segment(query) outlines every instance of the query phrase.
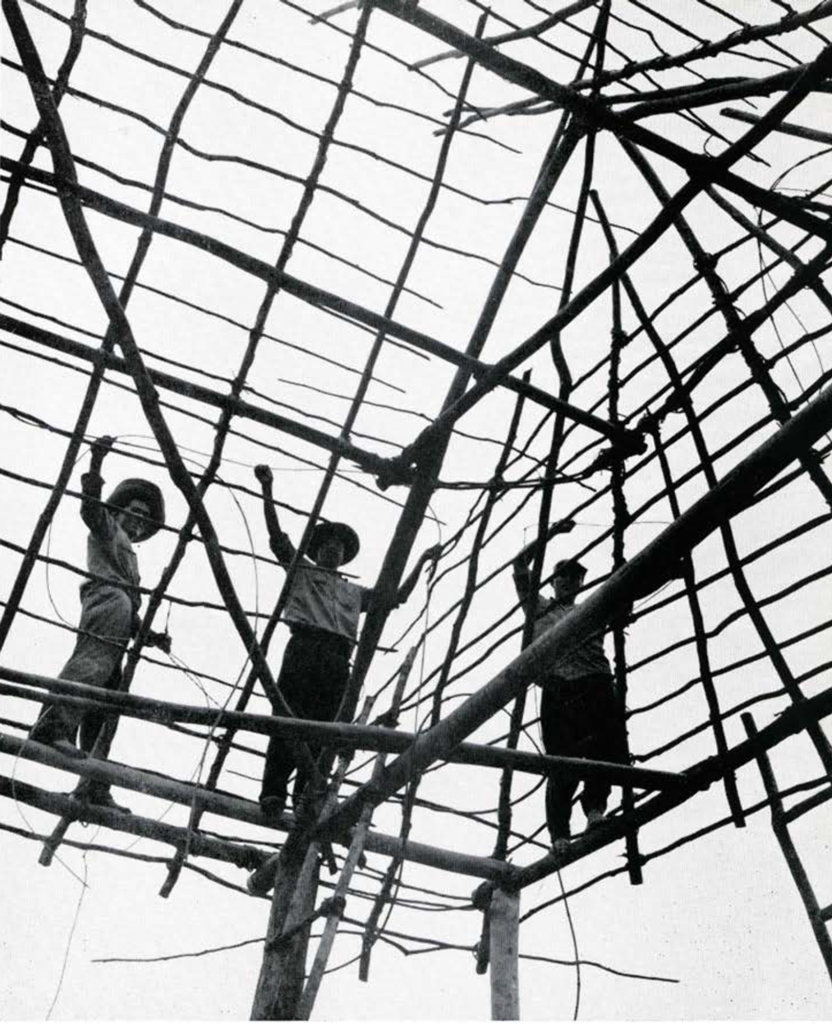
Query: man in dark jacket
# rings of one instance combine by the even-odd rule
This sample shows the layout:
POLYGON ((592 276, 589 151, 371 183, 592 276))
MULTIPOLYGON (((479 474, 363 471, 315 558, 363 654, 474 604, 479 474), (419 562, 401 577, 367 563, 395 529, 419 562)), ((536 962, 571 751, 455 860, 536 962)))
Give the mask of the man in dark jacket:
MULTIPOLYGON (((581 645, 562 655, 556 652, 545 676, 538 680, 542 688, 540 716, 543 745, 547 754, 624 763, 626 751, 623 714, 616 696, 612 672, 604 651, 604 636, 600 633, 589 637, 581 645)), ((553 581, 554 599, 546 600, 531 591, 528 562, 534 551, 533 547, 520 553, 513 565, 516 590, 527 615, 533 619, 533 639, 537 638, 572 613, 587 570, 576 559, 563 559, 556 563, 553 581)), ((547 823, 555 852, 563 853, 569 844, 572 801, 580 780, 569 770, 562 769, 548 777, 546 796, 547 823)), ((611 788, 604 779, 592 778, 585 781, 581 797, 588 827, 596 826, 603 818, 611 788)), ((560 533, 570 529, 574 524, 567 520, 560 524, 560 533)))

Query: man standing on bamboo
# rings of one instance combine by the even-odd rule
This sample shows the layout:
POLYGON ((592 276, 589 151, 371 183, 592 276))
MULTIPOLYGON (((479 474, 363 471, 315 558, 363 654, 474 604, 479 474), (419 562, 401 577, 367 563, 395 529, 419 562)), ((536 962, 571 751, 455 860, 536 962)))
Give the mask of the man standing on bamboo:
MULTIPOLYGON (((320 721, 333 721, 337 712, 349 678, 351 652, 356 641, 360 614, 368 609, 373 590, 346 580, 337 570, 358 555, 360 543, 356 532, 344 522, 323 522, 315 526, 307 548, 309 559, 301 558, 291 586, 283 617, 292 632, 285 651, 277 684, 282 695, 296 717, 320 721)), ((260 801, 262 812, 273 817, 282 813, 286 802, 288 781, 293 769, 298 768, 292 801, 297 809, 308 780, 307 773, 297 765, 291 744, 281 737, 272 737, 268 745, 260 801)), ((265 517, 272 551, 279 562, 287 566, 293 561, 297 550, 279 525, 273 499, 273 473, 267 465, 258 465, 254 472, 261 485, 265 517)), ((415 587, 423 566, 439 557, 441 549, 438 544, 424 552, 410 575, 399 588, 395 602, 396 607, 406 601, 415 587)), ((310 751, 316 756, 321 747, 309 743, 310 751)), ((272 706, 275 716, 282 713, 278 706, 272 706)))
MULTIPOLYGON (((540 717, 543 746, 547 754, 622 763, 627 760, 623 713, 616 696, 612 672, 604 651, 604 636, 599 632, 563 655, 556 652, 545 676, 537 681, 541 686, 540 717)), ((534 640, 572 613, 586 573, 585 567, 575 559, 562 559, 556 563, 553 581, 554 599, 546 600, 532 592, 529 566, 535 547, 534 543, 517 555, 513 567, 515 586, 525 612, 533 621, 534 640)), ((548 778, 546 796, 547 823, 555 853, 564 853, 569 844, 572 801, 580 779, 567 769, 560 769, 548 778)), ((604 779, 592 778, 584 782, 581 798, 589 829, 603 821, 611 786, 604 779)), ((551 532, 568 532, 575 524, 570 520, 562 520, 551 532)))
MULTIPOLYGON (((144 479, 134 478, 122 480, 108 497, 106 504, 101 501, 102 485, 101 466, 114 443, 113 437, 105 436, 94 442, 89 472, 82 476, 81 518, 89 530, 87 545, 87 567, 90 578, 81 585, 81 616, 73 653, 57 678, 113 690, 118 689, 121 681, 121 661, 129 640, 139 631, 140 583, 137 558, 132 545, 154 535, 164 523, 165 512, 163 495, 157 485, 144 479)), ((106 719, 103 715, 56 702, 47 701, 29 735, 31 740, 51 745, 69 756, 82 757, 91 750, 106 719), (74 744, 80 728, 80 749, 74 744)), ((88 790, 89 803, 129 813, 129 809, 116 804, 106 783, 92 781, 88 790)), ((168 634, 150 632, 147 643, 167 651, 171 648, 168 634)), ((111 734, 101 755, 108 756, 111 734)))

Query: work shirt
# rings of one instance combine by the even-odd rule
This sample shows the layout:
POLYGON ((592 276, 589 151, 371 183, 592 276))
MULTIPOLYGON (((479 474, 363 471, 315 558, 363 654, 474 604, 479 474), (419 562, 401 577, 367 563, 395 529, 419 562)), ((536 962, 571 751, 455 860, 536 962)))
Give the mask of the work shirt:
MULTIPOLYGON (((566 653, 560 654, 556 649, 552 657, 550 673, 570 680, 586 676, 600 674, 612 675, 610 664, 604 652, 604 637, 602 632, 592 636, 579 646, 566 653)), ((546 601, 538 597, 534 611, 533 637, 535 640, 565 618, 575 610, 575 605, 560 602, 556 599, 546 601)))
MULTIPOLYGON (((82 518, 90 530, 87 541, 87 567, 89 572, 97 577, 103 577, 127 592, 135 611, 141 603, 141 597, 138 589, 140 581, 137 558, 127 533, 122 529, 113 513, 108 509, 97 503, 96 499, 100 499, 103 479, 96 474, 87 473, 82 476, 82 518)), ((96 579, 86 581, 82 586, 82 591, 102 581, 96 579)))
POLYGON ((285 621, 291 626, 304 626, 318 628, 347 638, 354 643, 357 636, 360 612, 370 590, 345 579, 333 571, 325 570, 308 561, 304 560, 298 568, 290 590, 284 615, 285 621))

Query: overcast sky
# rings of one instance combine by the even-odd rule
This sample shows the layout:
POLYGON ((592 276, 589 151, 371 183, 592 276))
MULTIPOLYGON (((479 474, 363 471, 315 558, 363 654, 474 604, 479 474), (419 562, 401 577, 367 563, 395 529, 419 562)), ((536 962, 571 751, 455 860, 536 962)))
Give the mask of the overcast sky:
MULTIPOLYGON (((620 842, 562 871, 569 891, 609 871, 618 872, 568 899, 579 948, 581 1018, 825 1018, 832 1013, 829 979, 765 811, 646 863, 642 887, 629 886, 620 842)), ((3 832, 0 1017, 52 1018, 247 1018, 258 973, 269 904, 185 871, 169 899, 158 898, 165 865, 65 847, 51 869, 37 866, 39 843, 3 832), (155 963, 96 963, 106 957, 158 958, 249 941, 238 949, 155 963)), ((185 117, 161 215, 273 264, 297 206, 347 58, 356 10, 313 26, 301 6, 272 0, 247 0, 223 44, 185 117)), ((416 72, 406 66, 445 47, 376 11, 327 164, 287 268, 295 277, 382 313, 425 202, 442 141, 434 133, 454 104, 465 61, 447 60, 416 72)), ((60 109, 82 184, 146 211, 166 125, 192 73, 229 8, 228 0, 90 0, 87 35, 60 109)), ((498 116, 453 139, 442 189, 394 319, 464 351, 558 123, 558 111, 532 116, 498 116)), ((482 921, 468 900, 478 880, 407 864, 389 930, 465 947, 410 956, 379 942, 366 985, 353 964, 324 979, 315 1012, 320 1019, 487 1018, 490 992, 471 955, 482 921)), ((264 282, 192 246, 156 236, 126 312, 149 365, 224 392, 237 371, 265 289, 264 282)), ((0 400, 3 505, 0 577, 5 598, 45 501, 80 410, 90 365, 3 331, 0 400)), ((219 475, 206 500, 244 608, 261 631, 284 578, 270 556, 252 466, 271 464, 283 527, 297 541, 320 484, 327 453, 269 427, 235 418, 219 475)), ((336 436, 373 340, 372 332, 281 292, 274 303, 248 379, 247 400, 336 436)), ((3 313, 97 348, 108 324, 51 190, 23 189, 3 254, 3 313)), ((202 545, 193 542, 155 622, 172 635, 174 663, 156 652, 138 667, 132 692, 202 706, 237 700, 230 689, 247 667, 244 646, 223 609, 202 545)), ((479 567, 482 580, 463 632, 443 710, 454 708, 519 653, 521 621, 506 565, 536 531, 540 491, 518 486, 498 501, 479 567)), ((1 657, 6 666, 56 676, 71 650, 83 563, 84 537, 77 498, 64 497, 31 582, 1 657)), ((429 601, 424 578, 406 607, 391 614, 365 693, 381 692, 420 639, 400 727, 424 728, 471 553, 471 525, 443 559, 429 601)), ((490 363, 515 348, 556 311, 586 152, 578 145, 525 251, 482 355, 490 363)), ((449 364, 387 341, 350 440, 367 451, 395 455, 439 412, 454 371, 449 364)), ((702 602, 723 710, 771 693, 751 708, 760 727, 788 706, 767 660, 732 584, 723 577, 702 590, 702 602)), ((499 774, 492 769, 444 765, 422 779, 416 811, 412 839, 482 857, 493 851, 499 774)), ((527 1018, 570 1018, 575 1004, 576 968, 533 958, 574 959, 557 874, 522 892, 521 1011, 527 1018)), ((665 605, 627 630, 628 708, 636 712, 699 676, 690 612, 676 581, 638 606, 665 605)), ((103 473, 110 487, 124 476, 146 475, 164 486, 170 526, 179 528, 188 515, 127 377, 108 372, 87 433, 119 439, 103 473)), ((695 406, 720 476, 773 432, 767 404, 734 354, 696 391, 695 406)), ((349 572, 372 586, 408 494, 343 461, 322 514, 354 525, 363 545, 349 572)), ((607 67, 681 51, 738 27, 703 4, 652 4, 666 16, 686 16, 679 32, 633 3, 615 0, 607 67)), ((650 767, 681 771, 715 752, 709 728, 653 754, 708 718, 701 686, 630 720, 630 749, 650 767)), ((797 399, 829 366, 826 337, 783 358, 782 349, 828 321, 828 314, 812 296, 800 295, 754 336, 786 398, 797 399)), ((609 474, 557 486, 553 516, 574 516, 577 529, 550 547, 545 567, 564 554, 582 554, 593 587, 611 571, 609 474)), ((486 484, 492 475, 515 405, 514 393, 499 388, 461 420, 440 475, 443 484, 486 484)), ((206 777, 215 748, 157 725, 125 718, 113 745, 112 759, 188 781, 206 777)), ((597 138, 594 181, 623 250, 652 220, 660 206, 612 136, 597 138)), ((606 418, 611 305, 606 293, 562 334, 578 404, 606 418)), ((828 178, 828 158, 818 143, 773 135, 735 169, 757 183, 795 196, 828 178)), ((802 477, 736 520, 737 546, 744 556, 829 510, 802 477)), ((757 598, 775 595, 830 562, 829 523, 823 522, 746 569, 757 598)), ((703 316, 673 351, 684 370, 726 331, 701 281, 681 292, 654 321, 668 343, 703 316)), ((652 446, 629 463, 627 556, 645 547, 671 520, 652 446)), ((722 110, 764 113, 776 96, 699 110, 705 126, 672 114, 641 122, 695 152, 718 153, 748 128, 722 110)), ((705 77, 766 76, 816 57, 822 41, 805 28, 779 40, 786 53, 760 43, 693 66, 705 77)), ((690 254, 669 231, 633 268, 633 281, 651 313, 694 275, 690 254)), ((198 473, 209 460, 219 410, 160 389, 166 419, 191 469, 198 473)), ((623 352, 621 412, 633 427, 667 383, 643 332, 623 352)), ((723 789, 715 785, 639 834, 645 856, 729 814, 723 789)), ((826 577, 766 604, 766 619, 781 644, 824 622, 829 604, 826 577)), ((3 154, 17 159, 37 117, 13 44, 5 31, 3 154)), ((480 487, 440 487, 413 550, 453 539, 485 501, 480 487)), ((547 36, 556 48, 525 40, 504 49, 562 83, 573 80, 587 37, 562 25, 547 36)), ((20 4, 50 77, 66 53, 71 0, 20 4)), ((513 830, 528 838, 510 856, 520 866, 542 857, 543 796, 531 776, 518 775, 513 830)), ((828 904, 829 813, 822 807, 792 830, 822 906, 828 904)), ((541 409, 526 403, 508 480, 537 480, 552 428, 541 409)), ((88 210, 93 238, 117 289, 136 248, 138 230, 88 210)), ((683 510, 707 490, 677 414, 662 427, 670 462, 683 510)), ((686 212, 706 251, 715 252, 744 234, 723 210, 701 196, 686 212)), ((818 778, 821 762, 802 736, 777 747, 772 762, 783 787, 818 778)), ((170 847, 75 823, 68 836, 155 858, 171 856, 170 847)), ((221 787, 256 801, 262 760, 241 750, 229 758, 221 787)), ((588 221, 578 255, 576 292, 610 262, 602 232, 588 221)), ((746 242, 718 263, 730 288, 745 284, 771 255, 746 242)), ((66 793, 75 778, 22 759, 2 758, 2 774, 66 793)), ((478 69, 468 97, 477 107, 498 108, 528 94, 478 69)), ((794 674, 811 673, 828 658, 828 633, 818 632, 783 649, 794 674)), ((170 530, 138 548, 144 585, 154 586, 175 548, 170 530)), ((561 458, 568 473, 586 469, 599 450, 596 434, 583 426, 569 433, 561 458)), ((135 813, 185 826, 189 808, 116 789, 135 813)), ((55 818, 4 798, 0 823, 19 831, 50 832, 55 818)), ((783 16, 782 6, 766 0, 721 0, 731 17, 767 24, 783 16)), ((781 266, 742 292, 737 305, 747 315, 790 276, 781 266)), ((495 13, 530 26, 559 4, 498 0, 495 13)), ((0 728, 20 738, 37 705, 3 697, 0 728)), ((473 33, 478 11, 463 0, 435 0, 426 7, 473 33)), ((714 535, 693 554, 699 579, 725 568, 725 550, 714 535)), ((268 831, 207 815, 204 827, 229 837, 267 843, 268 831)), ((539 387, 557 393, 558 380, 547 346, 526 364, 539 387)), ((789 120, 829 131, 829 103, 810 99, 789 120)), ((691 72, 675 71, 629 82, 638 91, 697 83, 691 72)), ((356 957, 361 941, 348 923, 331 956, 333 968, 356 957)), ((356 887, 372 897, 387 861, 372 853, 356 887)), ((737 777, 747 807, 765 795, 753 764, 737 777)), ((399 835, 401 806, 393 802, 375 814, 377 831, 399 835)), ((687 180, 678 168, 647 154, 671 194, 687 180)), ((472 737, 480 743, 505 737, 509 718, 502 712, 472 737)), ((531 689, 522 749, 536 749, 536 693, 531 689)), ((194 861, 239 887, 245 872, 216 862, 194 861)), ((288 631, 281 626, 269 654, 276 675, 288 631)), ((362 922, 372 904, 355 894, 346 915, 362 922)), ((735 713, 725 723, 731 746, 746 735, 735 713)), ((85 446, 69 486, 77 492, 89 458, 85 446)), ((807 695, 829 685, 828 670, 806 680, 807 695)), ((573 23, 589 31, 597 13, 587 9, 573 23)), ((798 232, 779 226, 778 240, 794 245, 798 232)), ((624 302, 623 328, 633 332, 637 320, 624 302)), ((52 170, 43 149, 33 163, 52 170)), ((262 751, 259 736, 239 739, 262 751)), ((249 710, 268 710, 259 694, 249 710)))

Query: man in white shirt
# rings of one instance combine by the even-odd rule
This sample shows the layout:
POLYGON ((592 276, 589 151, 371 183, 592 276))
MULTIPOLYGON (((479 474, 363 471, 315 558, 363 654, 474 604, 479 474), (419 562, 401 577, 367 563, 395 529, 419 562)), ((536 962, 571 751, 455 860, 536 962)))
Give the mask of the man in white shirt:
MULTIPOLYGON (((368 608, 373 591, 346 579, 336 570, 356 557, 360 543, 355 531, 345 523, 323 522, 315 526, 307 550, 310 559, 302 559, 294 576, 283 617, 293 633, 285 650, 277 684, 283 697, 297 717, 319 721, 331 721, 335 717, 349 677, 351 652, 357 637, 360 614, 368 608)), ((297 808, 308 779, 307 774, 297 765, 291 745, 284 738, 272 737, 268 745, 260 801, 262 811, 272 817, 282 813, 287 797, 288 780, 293 770, 299 768, 292 795, 297 808)), ((296 549, 279 524, 273 500, 273 473, 267 465, 257 465, 255 474, 261 485, 265 515, 271 549, 278 561, 288 566, 294 558, 296 549)), ((438 544, 424 552, 411 573, 398 590, 395 606, 402 604, 414 590, 424 563, 438 559, 441 550, 438 544)), ((309 744, 313 755, 321 748, 309 744)), ((278 707, 273 707, 274 715, 282 714, 278 707)))
MULTIPOLYGON (((545 676, 537 681, 541 686, 540 719, 543 745, 547 754, 624 763, 626 759, 623 711, 616 696, 612 672, 604 651, 604 636, 599 633, 588 638, 583 644, 561 655, 556 652, 545 676)), ((526 614, 533 618, 533 639, 537 638, 573 611, 576 597, 582 586, 586 570, 576 559, 563 559, 556 563, 553 581, 555 597, 547 601, 531 591, 528 561, 534 550, 533 544, 531 550, 527 548, 514 560, 514 583, 526 614)), ((559 770, 548 778, 546 797, 547 822, 554 850, 561 854, 569 845, 572 801, 580 780, 568 770, 559 770)), ((611 787, 604 779, 592 778, 584 782, 581 800, 589 828, 602 821, 611 787)), ((571 529, 574 524, 567 520, 560 524, 561 532, 571 529)))

